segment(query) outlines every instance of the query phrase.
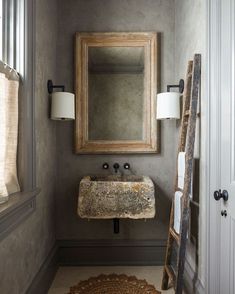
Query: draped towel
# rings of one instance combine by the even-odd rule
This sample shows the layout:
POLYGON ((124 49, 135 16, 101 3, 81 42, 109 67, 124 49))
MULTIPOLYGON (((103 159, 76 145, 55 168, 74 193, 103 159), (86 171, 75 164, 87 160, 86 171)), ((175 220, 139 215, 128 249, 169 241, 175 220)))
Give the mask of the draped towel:
POLYGON ((181 233, 180 232, 181 216, 181 202, 183 194, 182 192, 178 191, 176 191, 174 197, 174 229, 177 234, 181 233))
POLYGON ((8 200, 8 196, 13 193, 20 191, 20 189, 17 174, 17 153, 18 131, 18 99, 19 81, 19 77, 15 70, 11 69, 11 68, 0 61, 0 204, 8 200))

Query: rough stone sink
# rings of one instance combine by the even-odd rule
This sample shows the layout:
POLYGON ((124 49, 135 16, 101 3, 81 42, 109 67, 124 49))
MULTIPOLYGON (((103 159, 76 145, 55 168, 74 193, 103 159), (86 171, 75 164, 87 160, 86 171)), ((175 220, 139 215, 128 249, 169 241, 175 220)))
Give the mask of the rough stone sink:
POLYGON ((155 206, 154 185, 151 179, 145 176, 127 175, 123 176, 115 175, 110 175, 106 176, 87 176, 82 179, 79 186, 78 209, 78 215, 82 218, 106 219, 121 218, 130 218, 134 219, 151 218, 155 217, 155 206))

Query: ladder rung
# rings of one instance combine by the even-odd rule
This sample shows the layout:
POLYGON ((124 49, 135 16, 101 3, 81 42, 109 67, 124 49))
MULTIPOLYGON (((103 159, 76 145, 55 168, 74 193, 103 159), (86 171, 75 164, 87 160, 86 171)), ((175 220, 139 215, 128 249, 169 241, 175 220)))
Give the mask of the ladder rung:
POLYGON ((191 200, 190 199, 190 203, 191 203, 197 207, 200 207, 199 203, 195 201, 191 200))
POLYGON ((180 237, 179 234, 177 234, 173 228, 170 228, 170 233, 172 236, 176 241, 179 246, 180 241, 180 237))
MULTIPOLYGON (((184 117, 185 115, 186 117, 190 115, 190 110, 186 110, 184 113, 184 117)), ((200 117, 200 113, 198 111, 197 115, 198 119, 200 117)))
POLYGON ((175 281, 176 277, 174 272, 170 265, 165 265, 165 269, 169 278, 170 278, 171 282, 173 282, 174 285, 175 281))
POLYGON ((183 189, 182 189, 178 187, 177 186, 176 191, 179 191, 183 193, 183 189))

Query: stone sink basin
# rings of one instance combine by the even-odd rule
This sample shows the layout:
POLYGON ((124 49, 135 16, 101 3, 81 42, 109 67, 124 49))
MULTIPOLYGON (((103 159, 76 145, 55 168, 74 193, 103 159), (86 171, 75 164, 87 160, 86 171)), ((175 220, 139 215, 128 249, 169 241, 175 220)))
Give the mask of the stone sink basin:
POLYGON ((85 176, 81 181, 79 186, 78 209, 78 214, 81 218, 100 219, 127 218, 135 219, 152 218, 155 216, 155 204, 154 185, 151 179, 146 176, 127 175, 123 176, 117 175, 109 175, 107 176, 85 176))

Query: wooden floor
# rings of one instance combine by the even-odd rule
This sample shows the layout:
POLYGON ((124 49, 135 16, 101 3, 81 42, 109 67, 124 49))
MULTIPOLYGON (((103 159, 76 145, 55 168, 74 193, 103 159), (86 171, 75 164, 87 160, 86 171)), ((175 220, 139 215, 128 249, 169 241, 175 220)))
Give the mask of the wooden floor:
MULTIPOLYGON (((111 266, 102 267, 96 266, 98 267, 60 267, 48 293, 51 294, 65 294, 69 292, 70 286, 76 285, 79 281, 83 280, 103 274, 112 274, 110 273, 122 274, 133 275, 140 279, 144 279, 150 284, 154 285, 157 290, 160 290, 162 275, 162 267, 158 266, 123 266, 109 267, 111 266)), ((172 288, 167 291, 160 291, 163 293, 173 294, 174 292, 172 288)))

